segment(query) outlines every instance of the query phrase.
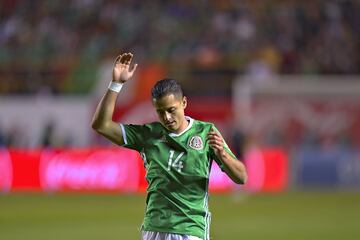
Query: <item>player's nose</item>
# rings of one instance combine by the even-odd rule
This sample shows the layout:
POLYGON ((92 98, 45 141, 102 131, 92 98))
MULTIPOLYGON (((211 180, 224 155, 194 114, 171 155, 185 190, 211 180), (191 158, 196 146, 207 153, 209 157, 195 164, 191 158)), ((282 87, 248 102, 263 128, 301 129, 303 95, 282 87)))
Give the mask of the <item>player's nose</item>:
POLYGON ((167 112, 165 112, 164 115, 164 119, 165 121, 169 121, 171 118, 171 114, 167 112))

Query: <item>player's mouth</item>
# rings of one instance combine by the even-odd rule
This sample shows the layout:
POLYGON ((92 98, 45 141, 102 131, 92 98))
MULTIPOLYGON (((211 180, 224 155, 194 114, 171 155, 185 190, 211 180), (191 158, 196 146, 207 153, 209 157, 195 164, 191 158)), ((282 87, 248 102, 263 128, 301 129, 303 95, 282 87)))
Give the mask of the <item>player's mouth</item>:
POLYGON ((175 121, 171 121, 173 122, 167 122, 165 123, 166 127, 170 128, 171 127, 175 126, 175 121))

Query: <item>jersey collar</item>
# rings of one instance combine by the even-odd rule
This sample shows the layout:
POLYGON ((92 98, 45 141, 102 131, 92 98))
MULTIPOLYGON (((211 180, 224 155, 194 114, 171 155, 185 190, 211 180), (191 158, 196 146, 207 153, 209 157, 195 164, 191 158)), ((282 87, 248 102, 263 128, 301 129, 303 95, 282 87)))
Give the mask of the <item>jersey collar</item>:
POLYGON ((189 121, 189 123, 187 127, 181 132, 177 134, 175 133, 169 133, 169 136, 174 137, 178 137, 185 133, 187 131, 192 127, 194 121, 191 117, 185 116, 185 119, 189 121))

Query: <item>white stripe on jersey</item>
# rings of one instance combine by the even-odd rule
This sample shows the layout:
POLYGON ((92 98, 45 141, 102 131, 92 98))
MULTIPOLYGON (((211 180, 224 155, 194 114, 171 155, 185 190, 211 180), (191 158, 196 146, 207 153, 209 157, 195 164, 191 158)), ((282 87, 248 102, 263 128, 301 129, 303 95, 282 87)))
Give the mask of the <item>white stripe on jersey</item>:
POLYGON ((144 153, 144 148, 143 148, 140 153, 141 158, 142 158, 144 163, 144 167, 145 167, 147 171, 148 167, 148 164, 145 152, 144 153))
POLYGON ((124 124, 120 124, 120 125, 122 132, 124 142, 125 146, 127 143, 127 139, 125 129, 123 125, 124 124))
POLYGON ((210 221, 209 223, 210 217, 210 213, 208 207, 208 192, 206 192, 204 199, 204 209, 206 213, 204 217, 205 227, 204 235, 204 239, 207 240, 209 239, 209 235, 210 221))

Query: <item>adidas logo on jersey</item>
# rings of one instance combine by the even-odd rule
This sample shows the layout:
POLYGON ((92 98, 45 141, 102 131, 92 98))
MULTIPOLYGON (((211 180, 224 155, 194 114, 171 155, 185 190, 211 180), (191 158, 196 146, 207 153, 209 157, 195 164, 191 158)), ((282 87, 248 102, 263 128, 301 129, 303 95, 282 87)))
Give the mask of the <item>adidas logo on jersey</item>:
POLYGON ((188 144, 189 146, 190 147, 196 150, 200 150, 203 149, 203 142, 201 138, 202 137, 195 135, 197 136, 192 136, 190 139, 188 144))

